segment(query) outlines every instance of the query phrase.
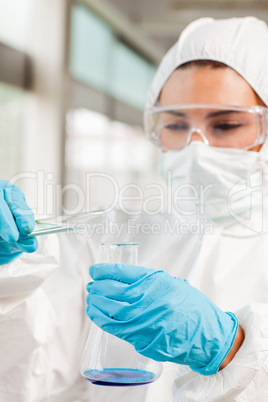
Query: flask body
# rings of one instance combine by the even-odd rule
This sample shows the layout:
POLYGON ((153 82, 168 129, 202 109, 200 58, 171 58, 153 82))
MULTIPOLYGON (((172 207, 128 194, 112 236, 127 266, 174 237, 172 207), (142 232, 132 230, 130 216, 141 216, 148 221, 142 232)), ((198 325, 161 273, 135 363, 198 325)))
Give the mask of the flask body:
MULTIPOLYGON (((130 386, 148 384, 158 379, 162 372, 162 364, 139 354, 131 344, 121 339, 102 330, 93 323, 92 323, 81 361, 80 370, 83 377, 88 381, 96 385, 115 386, 130 386)), ((138 249, 140 243, 122 243, 118 244, 102 243, 105 254, 105 262, 137 265, 138 249)))

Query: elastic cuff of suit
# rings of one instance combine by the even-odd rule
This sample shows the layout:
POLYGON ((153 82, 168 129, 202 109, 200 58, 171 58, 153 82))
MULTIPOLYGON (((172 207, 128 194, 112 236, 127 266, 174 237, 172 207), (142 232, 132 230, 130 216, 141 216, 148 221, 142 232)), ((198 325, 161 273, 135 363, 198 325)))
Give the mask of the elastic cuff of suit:
POLYGON ((190 366, 190 368, 194 371, 206 376, 215 374, 218 372, 219 368, 232 348, 237 332, 239 324, 237 317, 233 313, 229 312, 225 313, 229 315, 233 322, 233 329, 220 352, 218 354, 207 366, 200 368, 201 367, 190 366))

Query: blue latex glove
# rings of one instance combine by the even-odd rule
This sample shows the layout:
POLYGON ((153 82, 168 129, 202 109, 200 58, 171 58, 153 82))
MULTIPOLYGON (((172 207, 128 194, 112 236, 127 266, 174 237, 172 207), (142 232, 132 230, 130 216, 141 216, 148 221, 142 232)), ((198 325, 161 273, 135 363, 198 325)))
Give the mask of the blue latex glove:
POLYGON ((105 331, 127 341, 133 345, 138 352, 157 361, 169 361, 180 364, 189 365, 191 369, 205 375, 215 374, 232 347, 238 327, 238 321, 234 314, 223 312, 203 294, 184 280, 170 276, 167 272, 135 266, 116 264, 97 264, 90 267, 90 274, 94 282, 90 282, 87 286, 88 291, 86 312, 93 322, 105 331))
POLYGON ((37 238, 29 238, 28 235, 33 231, 35 224, 34 216, 32 211, 28 206, 25 200, 24 194, 22 192, 17 186, 12 184, 5 180, 1 180, 0 183, 0 264, 8 263, 17 257, 24 251, 30 253, 35 251, 38 246, 37 238))

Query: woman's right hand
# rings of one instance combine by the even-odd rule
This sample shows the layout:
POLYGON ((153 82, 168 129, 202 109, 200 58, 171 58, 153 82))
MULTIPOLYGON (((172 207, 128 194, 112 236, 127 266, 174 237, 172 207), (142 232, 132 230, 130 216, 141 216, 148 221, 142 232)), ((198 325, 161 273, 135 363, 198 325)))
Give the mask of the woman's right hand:
POLYGON ((35 226, 34 214, 27 204, 23 193, 17 186, 5 180, 1 180, 0 183, 0 265, 10 262, 24 252, 32 253, 37 250, 38 244, 36 237, 27 237, 33 230, 35 226))

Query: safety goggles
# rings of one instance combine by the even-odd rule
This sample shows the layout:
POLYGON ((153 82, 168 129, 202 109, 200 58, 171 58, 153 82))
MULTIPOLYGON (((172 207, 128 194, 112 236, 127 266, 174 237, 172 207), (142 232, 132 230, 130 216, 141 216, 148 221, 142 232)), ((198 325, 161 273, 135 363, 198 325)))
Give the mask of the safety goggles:
POLYGON ((244 107, 210 104, 186 104, 180 105, 160 106, 145 110, 144 119, 145 131, 152 142, 164 151, 173 150, 180 150, 189 145, 191 141, 196 140, 202 141, 207 145, 215 147, 250 149, 264 142, 268 131, 268 108, 260 106, 244 107))

